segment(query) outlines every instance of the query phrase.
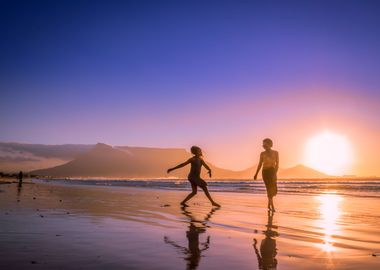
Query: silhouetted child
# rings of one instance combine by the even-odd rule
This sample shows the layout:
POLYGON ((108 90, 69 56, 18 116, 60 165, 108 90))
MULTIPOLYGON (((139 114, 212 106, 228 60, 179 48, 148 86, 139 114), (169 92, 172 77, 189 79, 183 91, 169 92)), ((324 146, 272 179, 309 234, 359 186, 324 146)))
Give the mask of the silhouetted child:
POLYGON ((273 145, 273 141, 269 138, 263 139, 263 148, 266 150, 260 154, 260 159, 258 167, 255 175, 253 176, 255 181, 259 172, 262 166, 262 177, 265 184, 267 193, 268 201, 268 210, 274 212, 275 210, 273 201, 273 197, 277 194, 277 173, 279 166, 279 153, 272 149, 273 145))
POLYGON ((201 148, 194 146, 191 147, 191 152, 194 156, 186 161, 187 162, 182 163, 175 167, 168 169, 167 174, 174 170, 185 166, 191 163, 191 168, 187 179, 191 182, 192 191, 181 203, 181 205, 187 206, 186 202, 190 199, 197 194, 197 187, 202 188, 205 194, 212 204, 214 206, 221 206, 215 202, 212 198, 209 192, 207 187, 207 183, 200 177, 202 164, 207 170, 210 177, 211 177, 211 170, 208 165, 204 162, 201 148))

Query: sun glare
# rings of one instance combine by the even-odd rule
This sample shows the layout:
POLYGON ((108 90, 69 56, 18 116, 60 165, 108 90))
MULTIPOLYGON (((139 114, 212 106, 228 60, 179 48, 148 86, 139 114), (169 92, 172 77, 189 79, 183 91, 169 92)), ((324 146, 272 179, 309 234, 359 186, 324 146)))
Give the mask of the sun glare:
POLYGON ((305 164, 317 170, 319 170, 330 175, 342 175, 347 173, 347 171, 352 163, 353 158, 352 149, 351 145, 349 141, 345 136, 338 134, 333 133, 329 131, 326 131, 313 137, 308 140, 305 147, 305 164))
POLYGON ((319 200, 320 204, 319 210, 321 218, 320 220, 322 229, 324 234, 323 241, 322 249, 327 252, 332 252, 334 249, 333 235, 337 232, 339 228, 337 224, 337 220, 338 220, 341 214, 340 203, 342 199, 339 195, 333 194, 324 194, 316 198, 319 200))

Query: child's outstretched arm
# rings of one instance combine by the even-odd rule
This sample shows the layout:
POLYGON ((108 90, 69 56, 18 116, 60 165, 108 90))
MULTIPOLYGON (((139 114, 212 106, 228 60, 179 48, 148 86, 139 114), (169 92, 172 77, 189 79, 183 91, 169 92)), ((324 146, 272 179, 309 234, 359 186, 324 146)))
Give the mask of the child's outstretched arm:
POLYGON ((257 176, 262 166, 263 162, 262 152, 260 155, 260 159, 259 164, 257 168, 256 172, 254 176, 254 180, 258 179, 257 178, 257 176))
POLYGON ((189 253, 188 252, 188 250, 186 248, 179 245, 175 242, 171 240, 166 236, 164 238, 164 242, 171 245, 176 248, 180 250, 185 254, 189 253))
POLYGON ((208 171, 208 172, 210 179, 212 175, 210 167, 205 163, 203 159, 202 160, 202 164, 208 171))
POLYGON ((171 173, 170 172, 179 168, 181 168, 185 166, 191 162, 191 159, 187 160, 187 161, 180 164, 174 167, 167 170, 167 173, 171 173))

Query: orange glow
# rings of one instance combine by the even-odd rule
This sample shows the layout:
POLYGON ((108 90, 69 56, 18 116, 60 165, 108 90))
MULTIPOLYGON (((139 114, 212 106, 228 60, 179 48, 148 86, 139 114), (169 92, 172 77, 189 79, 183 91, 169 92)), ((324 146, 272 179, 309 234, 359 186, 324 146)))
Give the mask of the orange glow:
POLYGON ((305 164, 311 167, 324 172, 330 175, 341 175, 346 174, 347 170, 350 169, 353 159, 352 147, 349 141, 345 136, 328 131, 324 131, 324 132, 313 137, 308 140, 305 147, 305 164))
POLYGON ((320 203, 319 212, 321 217, 320 221, 320 225, 324 234, 323 240, 324 242, 321 248, 326 252, 331 252, 335 250, 334 244, 333 235, 337 233, 340 227, 337 225, 337 221, 341 215, 340 204, 342 197, 338 195, 334 194, 323 194, 323 195, 316 197, 320 203))

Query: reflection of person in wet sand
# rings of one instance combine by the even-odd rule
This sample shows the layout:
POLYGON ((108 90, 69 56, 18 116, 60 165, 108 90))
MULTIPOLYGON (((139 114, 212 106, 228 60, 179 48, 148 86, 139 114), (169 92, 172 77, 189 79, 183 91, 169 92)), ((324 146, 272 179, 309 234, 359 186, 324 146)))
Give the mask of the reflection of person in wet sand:
POLYGON ((23 174, 23 173, 24 172, 20 171, 17 177, 19 181, 18 183, 17 194, 17 199, 19 202, 21 193, 22 188, 23 174))
POLYGON ((277 267, 277 261, 276 257, 277 253, 276 242, 275 237, 278 236, 277 231, 272 230, 277 228, 277 226, 273 225, 273 216, 274 216, 273 212, 268 211, 268 222, 266 226, 268 228, 264 232, 265 238, 261 241, 260 250, 258 250, 257 245, 257 241, 255 238, 253 246, 257 257, 259 268, 263 270, 276 269, 277 267))
POLYGON ((19 187, 22 187, 23 176, 23 172, 21 171, 20 171, 17 178, 18 178, 19 181, 18 184, 19 187))
POLYGON ((197 220, 193 217, 191 212, 185 209, 187 208, 182 206, 182 213, 190 219, 188 230, 186 233, 186 236, 188 240, 188 248, 184 247, 171 240, 165 236, 164 239, 165 243, 170 244, 181 252, 185 255, 184 260, 187 261, 187 268, 188 270, 197 268, 199 264, 201 257, 201 253, 209 248, 210 242, 210 236, 207 236, 206 241, 200 244, 199 235, 206 232, 207 222, 218 208, 213 208, 206 216, 203 221, 197 220))

